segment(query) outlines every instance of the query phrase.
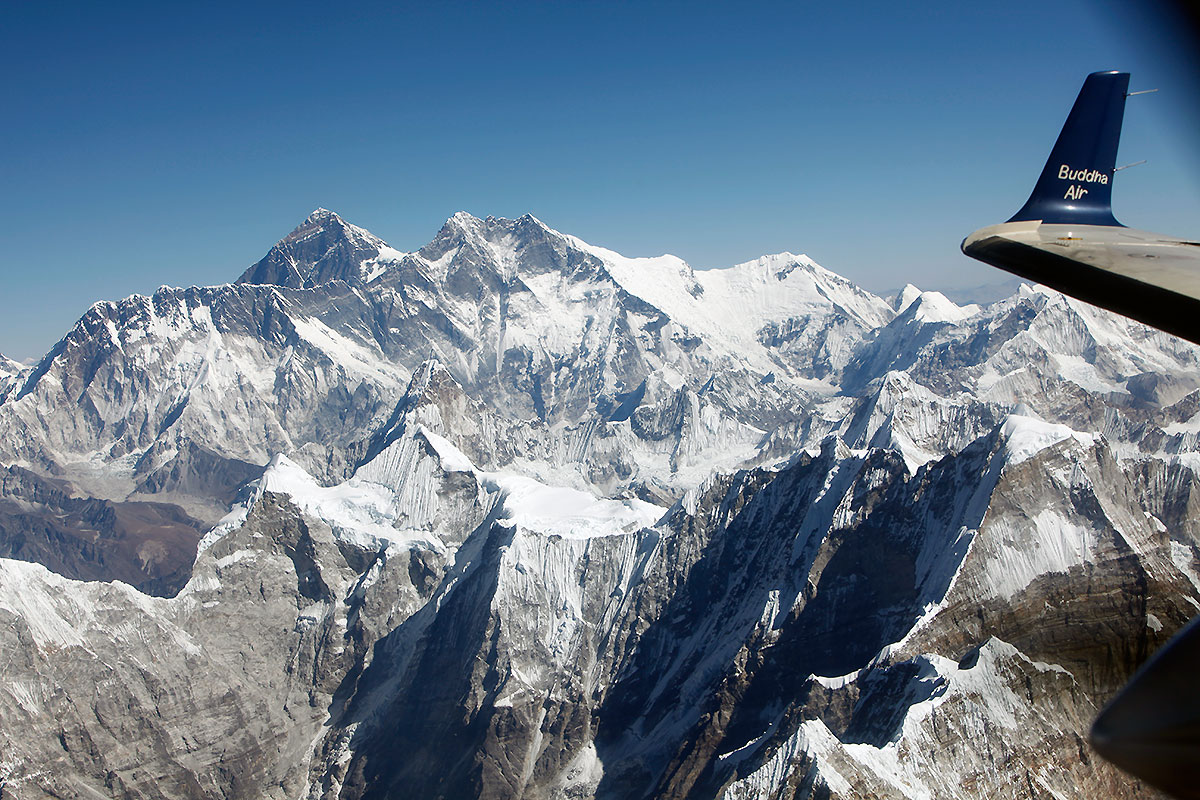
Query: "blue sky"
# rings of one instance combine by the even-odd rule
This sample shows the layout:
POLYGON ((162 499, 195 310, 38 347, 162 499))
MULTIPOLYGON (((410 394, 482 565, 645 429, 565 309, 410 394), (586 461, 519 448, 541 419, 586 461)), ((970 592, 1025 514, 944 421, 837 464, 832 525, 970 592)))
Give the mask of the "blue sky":
POLYGON ((1115 215, 1127 225, 1200 237, 1200 153, 1195 146, 1195 90, 1181 61, 1156 33, 1119 13, 1120 3, 1018 1, 992 3, 356 3, 348 12, 330 4, 27 3, 7 6, 0 39, 5 124, 0 129, 0 352, 18 359, 40 357, 93 302, 169 286, 230 282, 317 206, 329 207, 404 251, 419 248, 454 211, 513 217, 530 212, 553 227, 631 256, 675 252, 697 267, 725 266, 770 252, 801 252, 870 289, 958 287, 1003 281, 1006 276, 962 257, 957 244, 972 229, 1007 218, 1023 203, 1086 73, 1112 67, 1133 72, 1131 89, 1161 89, 1129 101, 1120 159, 1150 163, 1121 173, 1114 190, 1115 215))

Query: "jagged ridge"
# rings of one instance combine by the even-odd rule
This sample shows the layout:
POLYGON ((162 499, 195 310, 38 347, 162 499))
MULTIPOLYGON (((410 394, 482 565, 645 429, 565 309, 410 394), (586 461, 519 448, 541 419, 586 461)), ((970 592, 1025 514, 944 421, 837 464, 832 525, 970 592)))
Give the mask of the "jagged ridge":
POLYGON ((2 740, 0 776, 29 796, 95 791, 124 796, 412 796, 548 797, 953 796, 965 786, 992 793, 1034 784, 1062 796, 1138 796, 1141 789, 1087 756, 1079 737, 1097 704, 1190 614, 1197 597, 1197 536, 1190 519, 1200 378, 1196 348, 1053 294, 1030 288, 992 306, 958 307, 938 294, 906 290, 894 308, 798 255, 778 254, 725 270, 694 272, 678 258, 630 259, 554 231, 532 217, 510 220, 455 215, 419 253, 401 254, 328 212, 318 211, 232 286, 161 291, 95 306, 40 364, 0 383, 1 462, 55 475, 95 497, 171 499, 208 513, 235 507, 202 541, 191 580, 175 600, 151 600, 120 584, 72 583, 35 566, 0 558, 0 645, 8 654, 0 712, 28 733, 2 740), (979 728, 1006 731, 978 748, 979 728))

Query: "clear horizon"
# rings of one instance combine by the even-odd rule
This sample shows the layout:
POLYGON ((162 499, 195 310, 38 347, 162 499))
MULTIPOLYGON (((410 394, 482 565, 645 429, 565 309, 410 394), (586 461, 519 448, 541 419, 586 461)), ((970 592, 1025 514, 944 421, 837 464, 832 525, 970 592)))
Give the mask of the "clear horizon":
POLYGON ((700 8, 676 3, 362 5, 335 13, 315 4, 173 7, 146 4, 22 6, 9 10, 0 58, 12 80, 5 87, 3 234, 0 352, 17 360, 38 359, 96 302, 152 292, 160 285, 207 285, 232 281, 316 207, 326 207, 404 251, 417 250, 457 211, 510 218, 530 213, 556 229, 632 257, 675 253, 696 268, 724 267, 778 251, 805 253, 825 267, 879 294, 912 283, 926 290, 1002 284, 1009 276, 962 257, 957 245, 973 229, 1006 219, 1024 202, 1086 73, 1113 68, 1132 72, 1131 90, 1160 89, 1129 101, 1119 159, 1148 164, 1119 173, 1113 211, 1126 225, 1183 236, 1200 236, 1200 155, 1194 145, 1196 88, 1188 69, 1153 27, 1139 28, 1112 3, 1021 3, 1004 9, 944 3, 823 8, 776 3, 700 8))

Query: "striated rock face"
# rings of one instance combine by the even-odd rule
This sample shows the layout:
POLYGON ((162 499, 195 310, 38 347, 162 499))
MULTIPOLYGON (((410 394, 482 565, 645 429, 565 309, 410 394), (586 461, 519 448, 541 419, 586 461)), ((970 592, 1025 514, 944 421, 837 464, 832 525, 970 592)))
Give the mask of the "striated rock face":
POLYGON ((39 365, 0 375, 0 779, 0 797, 568 798, 1147 797, 1147 790, 1094 757, 1084 739, 1093 715, 1130 674, 1200 607, 1193 490, 1200 428, 1200 359, 1196 348, 1045 291, 1028 289, 994 305, 959 307, 937 294, 908 290, 893 307, 797 255, 771 256, 726 270, 694 272, 677 258, 627 259, 524 218, 514 221, 456 215, 420 253, 401 254, 327 211, 316 212, 232 286, 161 291, 94 307, 39 365))

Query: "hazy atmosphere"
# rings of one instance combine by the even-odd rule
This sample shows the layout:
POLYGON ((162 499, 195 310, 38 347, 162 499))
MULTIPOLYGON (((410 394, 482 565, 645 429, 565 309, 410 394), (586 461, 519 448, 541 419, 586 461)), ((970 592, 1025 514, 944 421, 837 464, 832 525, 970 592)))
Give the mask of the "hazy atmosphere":
POLYGON ((633 257, 672 252, 698 268, 726 266, 776 251, 802 252, 873 291, 885 292, 911 281, 927 289, 997 283, 1007 278, 960 255, 957 244, 972 229, 1007 218, 1023 203, 1084 76, 1100 68, 1131 71, 1132 90, 1161 89, 1130 101, 1119 159, 1149 163, 1120 173, 1114 197, 1115 216, 1128 225, 1194 237, 1200 202, 1186 72, 1153 37, 1106 3, 1017 1, 998 14, 989 4, 671 4, 667 3, 359 4, 349 11, 314 3, 182 6, 151 4, 20 4, 7 9, 0 55, 7 76, 4 94, 0 352, 19 361, 39 358, 93 302, 172 286, 229 282, 319 205, 405 249, 418 249, 459 209, 480 217, 534 215, 552 227, 633 257))

